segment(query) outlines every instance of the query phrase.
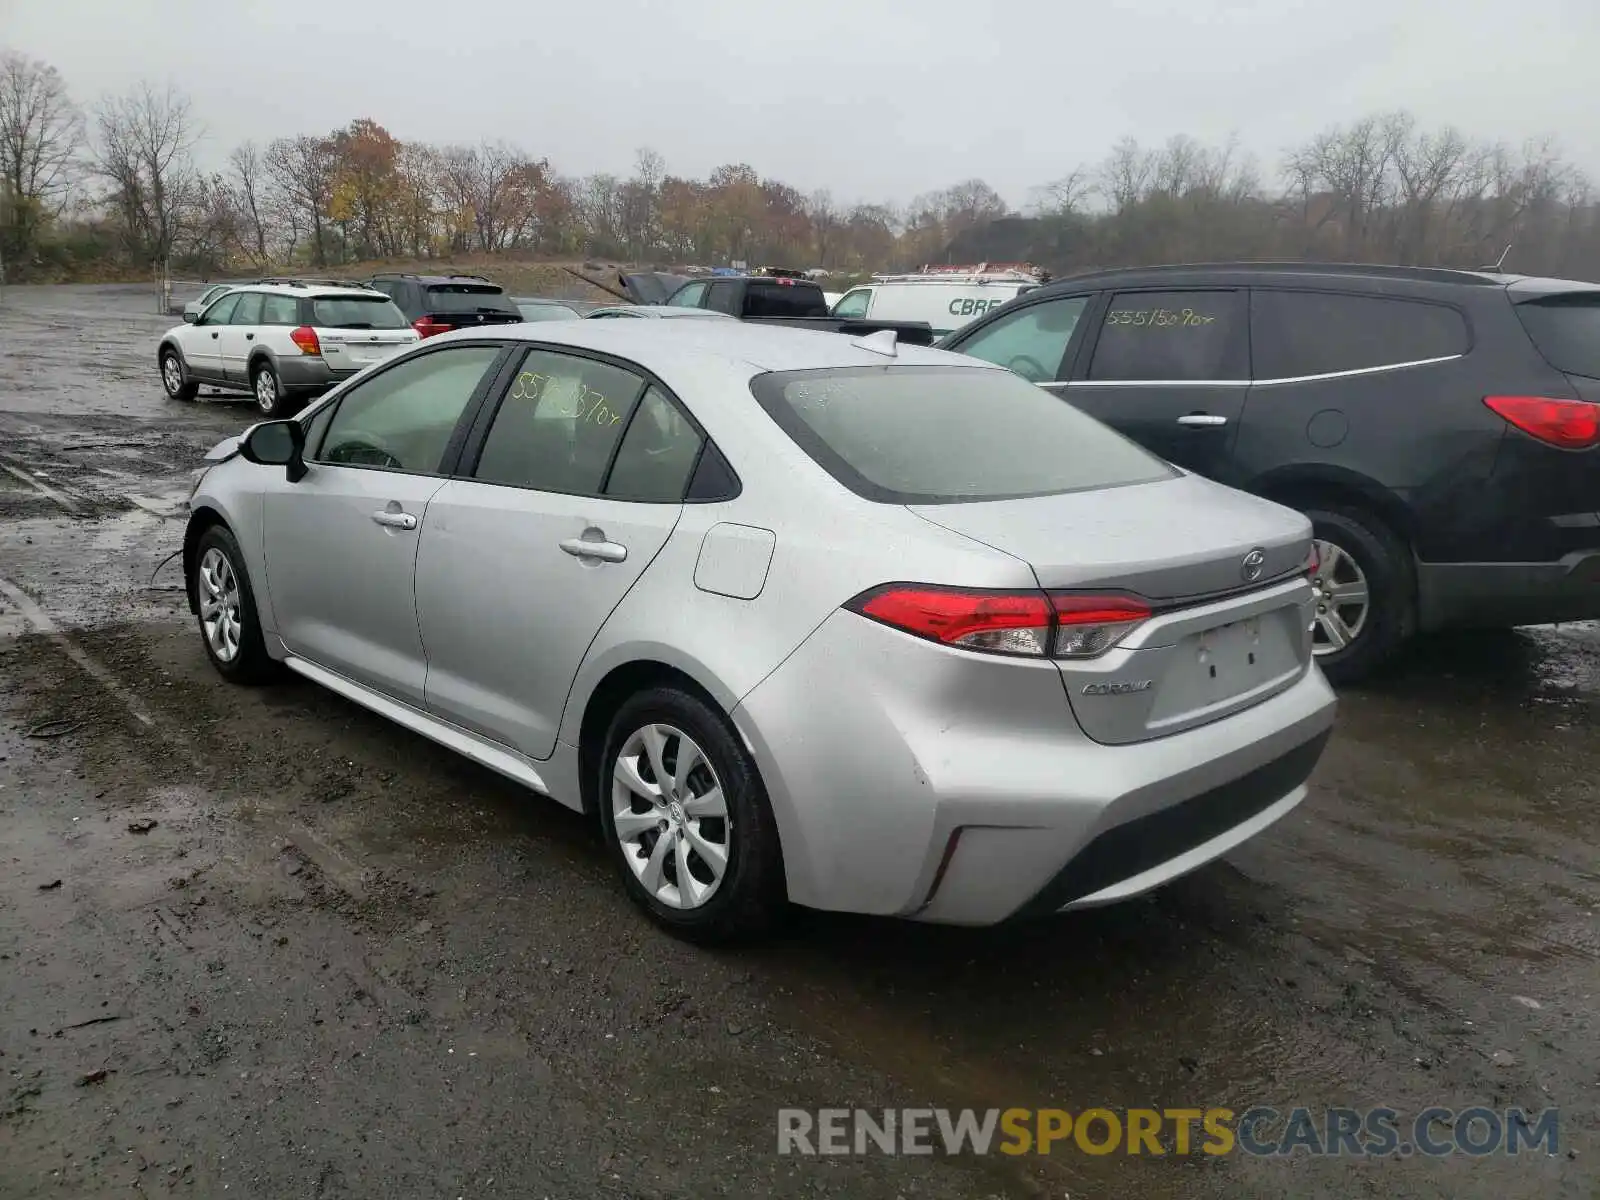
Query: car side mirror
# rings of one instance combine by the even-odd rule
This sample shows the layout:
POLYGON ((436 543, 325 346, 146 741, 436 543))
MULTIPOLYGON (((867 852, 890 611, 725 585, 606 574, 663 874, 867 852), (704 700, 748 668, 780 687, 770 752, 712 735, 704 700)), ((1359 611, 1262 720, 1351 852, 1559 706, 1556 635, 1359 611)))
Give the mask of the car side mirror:
POLYGON ((185 310, 183 314, 183 319, 185 323, 194 324, 198 323, 199 319, 199 313, 185 310))
POLYGON ((297 420, 281 420, 259 423, 247 431, 240 445, 240 454, 246 461, 259 465, 284 465, 288 482, 298 482, 308 472, 303 459, 304 441, 304 428, 297 420))

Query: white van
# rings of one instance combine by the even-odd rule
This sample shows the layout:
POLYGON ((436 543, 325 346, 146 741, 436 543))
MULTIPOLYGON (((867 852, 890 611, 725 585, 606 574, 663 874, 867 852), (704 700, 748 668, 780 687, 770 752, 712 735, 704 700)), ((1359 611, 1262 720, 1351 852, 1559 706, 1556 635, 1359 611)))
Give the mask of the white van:
POLYGON ((847 291, 831 308, 832 317, 927 322, 939 338, 1045 281, 1045 276, 1027 263, 982 264, 956 266, 924 266, 922 273, 874 276, 870 282, 847 291))

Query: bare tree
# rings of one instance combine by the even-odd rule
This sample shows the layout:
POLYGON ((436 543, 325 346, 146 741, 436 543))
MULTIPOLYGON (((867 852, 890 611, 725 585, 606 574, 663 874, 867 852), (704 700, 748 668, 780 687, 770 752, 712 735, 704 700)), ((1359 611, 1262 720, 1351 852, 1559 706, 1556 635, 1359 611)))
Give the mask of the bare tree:
POLYGON ((230 152, 226 186, 233 196, 238 218, 238 240, 242 249, 258 267, 265 267, 271 260, 269 241, 271 229, 271 208, 266 170, 260 151, 254 142, 247 141, 230 152))
POLYGON ((96 109, 97 138, 94 149, 97 174, 111 187, 111 203, 121 219, 127 248, 139 258, 163 262, 169 259, 183 232, 189 208, 197 198, 198 184, 190 154, 201 131, 192 116, 189 99, 171 87, 159 92, 145 83, 124 96, 105 98, 96 109))
POLYGON ((0 238, 7 256, 14 263, 27 263, 37 251, 39 235, 45 223, 57 215, 67 198, 84 136, 83 118, 69 98, 64 82, 55 67, 11 51, 0 52, 0 238))
POLYGON ((843 212, 836 204, 830 191, 825 188, 812 193, 806 201, 805 210, 812 228, 818 267, 831 265, 830 253, 834 249, 835 235, 844 222, 843 212))
POLYGON ((296 229, 309 229, 312 236, 312 251, 316 266, 327 266, 326 226, 339 164, 329 139, 302 135, 298 137, 276 139, 267 147, 266 168, 286 199, 288 209, 295 215, 296 229))
POLYGON ((1052 216, 1070 216, 1079 214, 1085 209, 1096 191, 1096 186, 1090 170, 1083 165, 1079 165, 1060 178, 1034 189, 1033 209, 1041 215, 1052 216))

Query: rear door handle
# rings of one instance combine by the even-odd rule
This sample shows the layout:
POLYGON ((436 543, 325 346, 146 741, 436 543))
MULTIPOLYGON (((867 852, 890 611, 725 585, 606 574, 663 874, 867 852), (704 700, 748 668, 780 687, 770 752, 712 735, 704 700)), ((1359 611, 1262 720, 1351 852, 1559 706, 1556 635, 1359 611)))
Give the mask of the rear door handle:
POLYGON ((1190 413, 1177 418, 1177 424, 1192 427, 1218 427, 1226 425, 1228 420, 1227 416, 1201 413, 1190 413))
POLYGON ((560 549, 572 556, 582 559, 594 559, 605 562, 620 563, 626 560, 627 550, 625 546, 614 542, 589 540, 581 538, 565 539, 559 543, 560 549))
POLYGON ((419 521, 411 513, 385 510, 379 510, 371 514, 372 520, 377 523, 384 526, 406 530, 415 530, 419 521))

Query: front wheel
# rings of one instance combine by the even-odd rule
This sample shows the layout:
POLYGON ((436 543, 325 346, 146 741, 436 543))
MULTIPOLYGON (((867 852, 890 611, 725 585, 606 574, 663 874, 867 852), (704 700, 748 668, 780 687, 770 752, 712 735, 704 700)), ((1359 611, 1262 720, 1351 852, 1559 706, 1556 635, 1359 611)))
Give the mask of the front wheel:
POLYGON ((182 401, 192 401, 198 393, 198 384, 188 378, 182 361, 175 350, 167 349, 162 352, 160 359, 160 369, 164 388, 169 398, 182 401))
POLYGON ((656 687, 632 697, 616 714, 607 733, 596 794, 606 843, 617 860, 627 893, 659 924, 681 937, 703 942, 726 941, 760 932, 771 924, 784 904, 781 852, 775 825, 758 773, 726 719, 698 696, 674 687, 656 687))
POLYGON ((1312 522, 1319 564, 1311 580, 1317 596, 1313 623, 1313 651, 1326 676, 1334 682, 1352 682, 1367 676, 1380 667, 1409 636, 1412 625, 1412 584, 1405 545, 1383 522, 1361 511, 1340 508, 1310 509, 1304 513, 1312 522))
POLYGON ((267 653, 252 590, 237 541, 226 527, 215 524, 202 534, 196 547, 191 587, 197 602, 197 614, 205 651, 215 669, 233 683, 252 683, 264 681, 275 673, 276 665, 267 653))

